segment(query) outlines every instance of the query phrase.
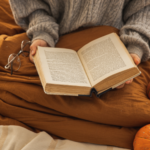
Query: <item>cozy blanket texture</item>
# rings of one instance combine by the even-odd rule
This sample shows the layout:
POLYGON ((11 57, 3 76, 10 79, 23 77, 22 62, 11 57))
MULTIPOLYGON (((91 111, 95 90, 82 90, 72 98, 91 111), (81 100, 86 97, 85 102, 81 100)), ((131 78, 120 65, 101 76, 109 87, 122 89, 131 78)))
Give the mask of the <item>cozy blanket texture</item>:
POLYGON ((128 149, 120 148, 116 147, 101 145, 85 143, 76 142, 69 140, 65 139, 65 140, 56 139, 54 140, 50 135, 43 131, 38 133, 35 133, 24 128, 23 127, 11 125, 7 126, 0 125, 0 150, 78 150, 76 149, 83 150, 130 150, 128 149))
MULTIPOLYGON (((146 94, 146 87, 150 79, 150 61, 144 62, 139 65, 139 68, 142 73, 141 75, 134 79, 133 83, 119 90, 113 90, 106 93, 99 98, 94 95, 91 97, 78 97, 47 95, 44 93, 35 67, 30 61, 28 57, 22 57, 20 54, 21 62, 21 68, 11 76, 10 71, 3 68, 7 64, 8 56, 13 53, 18 53, 20 49, 20 45, 22 40, 28 39, 24 30, 16 25, 12 16, 8 1, 5 0, 0 2, 0 77, 0 125, 16 125, 21 126, 34 132, 44 131, 51 135, 54 138, 61 138, 81 142, 87 142, 96 144, 109 145, 127 148, 132 148, 132 145, 134 137, 139 128, 149 123, 150 123, 150 102, 146 94)), ((62 36, 56 47, 63 47, 77 50, 82 46, 92 40, 112 32, 118 33, 119 31, 113 27, 101 26, 92 28, 84 29, 62 36)))

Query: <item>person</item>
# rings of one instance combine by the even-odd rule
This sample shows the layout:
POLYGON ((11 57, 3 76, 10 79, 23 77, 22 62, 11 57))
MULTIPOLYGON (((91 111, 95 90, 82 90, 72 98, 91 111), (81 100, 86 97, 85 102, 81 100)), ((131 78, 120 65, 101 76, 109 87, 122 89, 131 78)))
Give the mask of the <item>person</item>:
MULTIPOLYGON (((54 47, 59 40, 59 36, 76 30, 81 27, 85 27, 105 25, 114 27, 120 29, 120 37, 123 42, 127 48, 136 65, 139 65, 141 61, 147 61, 150 56, 149 42, 150 44, 150 0, 32 0, 9 0, 10 4, 16 23, 26 30, 28 37, 32 40, 32 44, 30 47, 30 60, 33 61, 31 56, 36 54, 37 46, 42 46, 46 47, 49 46, 54 47)), ((132 79, 127 81, 123 84, 117 87, 118 89, 124 87, 125 84, 129 84, 134 80, 132 79)))

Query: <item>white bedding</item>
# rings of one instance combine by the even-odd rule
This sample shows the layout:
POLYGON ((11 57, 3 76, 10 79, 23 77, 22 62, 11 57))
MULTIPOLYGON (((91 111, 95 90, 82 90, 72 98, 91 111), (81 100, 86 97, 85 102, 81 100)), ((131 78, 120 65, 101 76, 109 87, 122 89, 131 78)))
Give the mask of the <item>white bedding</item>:
POLYGON ((85 143, 76 142, 68 140, 54 140, 50 135, 43 131, 44 132, 37 133, 31 132, 31 131, 19 126, 9 125, 11 126, 2 126, 1 124, 0 129, 0 150, 128 150, 130 149, 126 149, 108 146, 100 145, 85 143))

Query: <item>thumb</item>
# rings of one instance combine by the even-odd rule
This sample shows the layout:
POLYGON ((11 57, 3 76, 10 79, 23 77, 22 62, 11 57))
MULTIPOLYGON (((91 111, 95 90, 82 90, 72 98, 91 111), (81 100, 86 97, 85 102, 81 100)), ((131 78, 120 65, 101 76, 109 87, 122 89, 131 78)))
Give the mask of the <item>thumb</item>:
POLYGON ((30 52, 32 56, 35 55, 37 49, 37 45, 33 43, 32 44, 30 47, 30 52))
POLYGON ((37 44, 36 46, 33 42, 32 45, 30 47, 30 53, 29 57, 31 62, 33 63, 33 57, 31 56, 34 56, 36 52, 37 48, 37 44))
POLYGON ((138 55, 134 54, 130 54, 133 59, 135 64, 138 65, 139 65, 141 61, 138 55))
POLYGON ((33 63, 33 58, 31 52, 29 56, 31 62, 33 63))

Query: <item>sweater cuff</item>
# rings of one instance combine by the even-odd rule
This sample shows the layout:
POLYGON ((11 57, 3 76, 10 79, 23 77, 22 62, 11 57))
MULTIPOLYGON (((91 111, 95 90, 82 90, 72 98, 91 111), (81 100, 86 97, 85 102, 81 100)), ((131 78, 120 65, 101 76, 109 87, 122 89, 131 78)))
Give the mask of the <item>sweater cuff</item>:
POLYGON ((138 55, 141 60, 143 55, 143 50, 141 48, 134 45, 130 45, 128 46, 127 47, 127 48, 129 52, 129 53, 133 53, 138 55))
POLYGON ((53 39, 48 33, 40 31, 36 32, 33 34, 32 43, 35 39, 36 40, 40 39, 46 41, 44 42, 48 42, 47 43, 50 47, 54 47, 55 45, 55 43, 53 39))

